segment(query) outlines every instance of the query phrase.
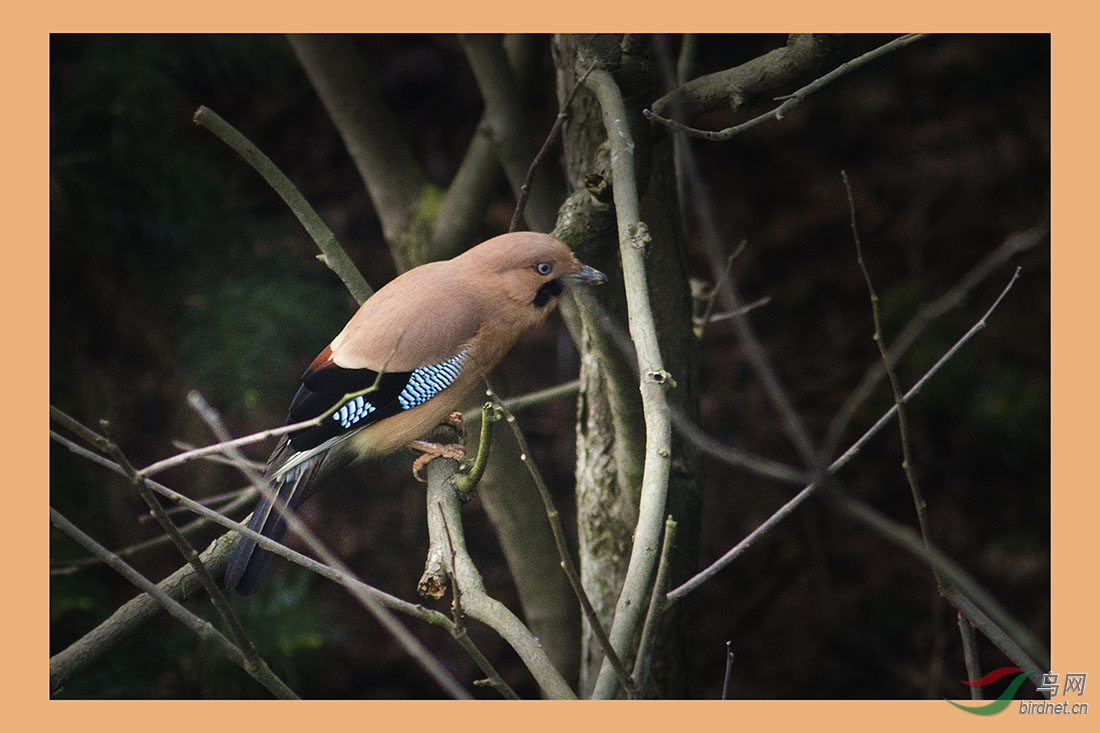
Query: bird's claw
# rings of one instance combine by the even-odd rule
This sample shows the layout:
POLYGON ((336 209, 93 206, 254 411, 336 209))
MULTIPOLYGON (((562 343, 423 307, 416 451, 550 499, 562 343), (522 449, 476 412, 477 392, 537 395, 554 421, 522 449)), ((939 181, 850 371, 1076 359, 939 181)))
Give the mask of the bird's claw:
MULTIPOLYGON (((423 483, 427 480, 421 476, 422 469, 431 461, 438 457, 460 460, 466 456, 466 447, 461 444, 444 444, 423 440, 414 440, 407 445, 411 449, 423 453, 414 460, 412 468, 413 475, 416 480, 423 483)), ((460 413, 451 413, 455 416, 460 413)))

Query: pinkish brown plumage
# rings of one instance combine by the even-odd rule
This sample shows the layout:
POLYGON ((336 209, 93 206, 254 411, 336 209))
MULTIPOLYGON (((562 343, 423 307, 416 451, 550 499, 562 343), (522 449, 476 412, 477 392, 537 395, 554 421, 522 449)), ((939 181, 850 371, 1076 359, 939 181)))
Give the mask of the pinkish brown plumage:
MULTIPOLYGON (((388 453, 423 436, 448 417, 526 331, 544 321, 567 283, 603 283, 605 275, 579 262, 564 243, 546 234, 519 232, 495 237, 450 260, 425 264, 400 275, 369 298, 307 369, 289 411, 288 424, 328 414, 319 424, 284 436, 268 461, 266 476, 280 503, 294 510, 326 473, 354 462, 388 453)), ((252 593, 261 581, 272 555, 242 536, 228 566, 225 586, 246 595, 252 593)), ((285 520, 267 499, 261 499, 249 522, 249 527, 276 541, 285 533, 285 520)))

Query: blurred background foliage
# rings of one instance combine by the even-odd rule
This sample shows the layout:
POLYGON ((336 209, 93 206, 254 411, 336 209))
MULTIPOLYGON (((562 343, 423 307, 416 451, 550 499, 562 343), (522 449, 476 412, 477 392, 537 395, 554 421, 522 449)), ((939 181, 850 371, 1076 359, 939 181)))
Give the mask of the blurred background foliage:
MULTIPOLYGON (((281 202, 237 156, 190 120, 198 105, 209 106, 242 130, 298 184, 376 288, 395 272, 357 173, 283 37, 276 36, 86 36, 51 37, 50 402, 94 428, 103 418, 135 466, 211 439, 186 404, 186 392, 199 389, 239 434, 280 424, 301 372, 352 312, 355 306, 281 202)), ((812 432, 818 436, 875 356, 866 291, 856 266, 840 169, 852 178, 865 255, 881 298, 885 331, 891 336, 1008 235, 1049 216, 1049 36, 955 36, 923 40, 814 95, 783 120, 726 143, 696 143, 729 247, 748 241, 733 267, 746 299, 771 298, 752 318, 812 432)), ((737 652, 732 697, 958 697, 964 675, 953 614, 938 600, 929 571, 821 506, 811 505, 691 598, 693 691, 702 698, 719 696, 727 639, 737 652)), ((988 326, 921 395, 911 409, 914 447, 938 542, 1044 640, 1050 635, 1049 250, 1045 246, 1016 258, 1024 275, 988 326)), ((236 603, 262 654, 305 697, 419 697, 439 694, 414 664, 332 585, 281 564, 259 597, 236 603)), ((446 185, 477 123, 481 102, 456 39, 442 36, 364 36, 358 41, 431 178, 446 185)), ((369 583, 411 599, 424 542, 422 498, 407 479, 407 458, 398 456, 350 475, 306 505, 306 517, 369 583)), ((61 697, 252 697, 265 691, 165 617, 118 647, 62 692, 61 697)), ((769 457, 794 458, 728 324, 715 323, 701 341, 702 423, 714 436, 769 457)), ((50 503, 106 545, 118 549, 156 534, 128 484, 53 446, 50 503)), ((51 536, 51 654, 63 649, 134 594, 129 585, 100 566, 73 566, 83 553, 55 532, 51 536)), ((707 476, 701 563, 717 557, 790 497, 789 489, 712 464, 707 476)), ((901 522, 915 523, 895 430, 885 430, 841 476, 853 490, 901 522)), ((567 517, 570 511, 572 405, 559 402, 521 417, 567 517)), ((1007 266, 925 334, 898 369, 909 385, 978 318, 1008 280, 1007 266)), ((726 68, 783 44, 783 36, 702 36, 698 44, 698 73, 726 68)), ((486 520, 473 501, 467 531, 492 593, 514 607, 515 594, 486 520)), ((165 483, 198 499, 238 488, 234 473, 214 464, 195 464, 164 475, 165 483)), ((567 374, 546 375, 547 347, 533 338, 504 364, 518 389, 548 386, 567 374)), ((538 694, 502 643, 474 628, 474 635, 522 695, 538 694)), ((413 630, 462 676, 477 675, 445 634, 413 624, 413 630)), ((556 107, 549 53, 540 64, 535 109, 549 130, 556 107)), ((130 559, 155 580, 179 566, 177 554, 162 547, 130 559)), ((512 205, 504 185, 482 224, 486 237, 505 229, 512 205)), ((889 392, 881 389, 855 419, 851 440, 890 405, 889 392)), ((710 113, 700 124, 715 129, 767 108, 710 113)), ((879 36, 845 39, 845 58, 880 44, 879 36)), ((692 272, 707 277, 702 252, 693 252, 692 272)), ((994 649, 983 645, 990 667, 1005 663, 994 649)), ((201 546, 218 532, 205 529, 195 540, 201 546)), ((190 604, 211 618, 202 599, 190 604)))

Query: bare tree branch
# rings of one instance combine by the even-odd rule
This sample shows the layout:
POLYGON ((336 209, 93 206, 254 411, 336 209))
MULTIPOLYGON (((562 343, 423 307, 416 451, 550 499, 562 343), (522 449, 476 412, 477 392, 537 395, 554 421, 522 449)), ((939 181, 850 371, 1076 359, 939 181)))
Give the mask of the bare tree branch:
MULTIPOLYGON (((450 620, 446 616, 387 594, 359 581, 343 564, 325 565, 268 538, 177 492, 150 479, 144 479, 150 488, 170 501, 214 522, 248 537, 265 549, 347 587, 361 603, 366 596, 375 602, 411 616, 448 629, 476 660, 484 658, 467 638, 457 635, 450 620)), ((142 595, 120 608, 109 618, 64 651, 56 655, 59 685, 150 619, 162 608, 151 595, 142 595)), ((193 567, 187 565, 160 582, 160 587, 175 600, 186 599, 202 588, 193 567)), ((216 578, 223 573, 235 543, 230 533, 214 543, 200 557, 216 578)), ((51 433, 51 437, 65 445, 76 454, 122 475, 126 475, 125 469, 118 464, 72 443, 63 437, 51 433)), ((74 427, 87 439, 106 447, 106 440, 59 412, 54 417, 61 416, 67 426, 74 427)), ((297 518, 288 514, 288 525, 304 528, 297 518)))
MULTIPOLYGON (((258 655, 239 620, 218 584, 215 577, 200 559, 199 555, 171 520, 144 477, 134 468, 115 441, 110 440, 107 446, 107 452, 124 471, 127 477, 171 541, 187 563, 195 572, 215 609, 229 630, 248 667, 265 675, 269 673, 273 676, 265 661, 258 655)), ((284 685, 271 691, 276 695, 285 696, 289 688, 284 685)), ((102 426, 106 434, 107 424, 104 420, 102 426)))
POLYGON ((932 544, 924 540, 912 530, 893 521, 865 503, 840 490, 833 489, 823 492, 831 502, 837 505, 846 513, 872 529, 880 536, 931 565, 950 582, 943 596, 962 613, 1015 663, 1032 672, 1031 678, 1037 686, 1041 684, 1043 672, 1050 669, 1049 652, 1001 603, 971 578, 969 574, 932 544))
POLYGON ((207 128, 242 156, 268 183, 283 200, 303 225, 321 251, 320 259, 340 278, 358 303, 362 303, 372 294, 372 290, 339 243, 335 236, 294 185, 270 159, 235 128, 211 110, 204 106, 195 111, 194 122, 207 128))
MULTIPOLYGON (((692 137, 713 141, 726 141, 736 135, 772 120, 778 121, 805 98, 840 77, 876 59, 889 52, 923 38, 922 34, 911 34, 898 38, 843 64, 793 93, 782 98, 783 102, 777 107, 746 122, 716 132, 697 129, 661 116, 660 109, 673 103, 685 104, 687 119, 708 108, 698 102, 705 100, 709 103, 714 101, 710 83, 703 85, 711 94, 683 92, 683 100, 678 96, 654 102, 654 109, 643 112, 647 119, 692 137), (698 97, 697 109, 687 106, 698 97)), ((753 60, 740 67, 709 76, 721 78, 721 83, 715 85, 721 92, 720 98, 728 99, 735 109, 739 107, 746 92, 753 91, 753 84, 758 82, 756 74, 761 73, 767 81, 762 88, 774 88, 807 71, 817 64, 812 44, 799 56, 788 51, 792 47, 790 43, 786 49, 777 49, 775 58, 769 59, 770 54, 753 60)), ((702 77, 707 82, 714 81, 709 77, 702 77)), ((793 48, 800 48, 800 44, 794 44, 793 48)), ((690 90, 690 83, 683 88, 690 90)))
MULTIPOLYGON (((741 541, 702 571, 668 593, 669 603, 676 602, 698 588, 710 578, 728 565, 781 521, 787 517, 804 501, 818 490, 820 484, 816 482, 808 485, 741 541)), ((911 401, 937 372, 968 342, 985 327, 988 318, 1011 289, 1019 273, 1018 269, 1012 278, 995 301, 983 315, 904 395, 905 402, 911 401)), ((872 437, 880 431, 897 413, 896 403, 888 410, 854 443, 839 457, 828 466, 827 474, 833 474, 850 461, 872 437)))
POLYGON ((340 35, 307 35, 288 35, 289 41, 337 129, 365 184, 382 225, 383 232, 400 269, 404 270, 426 261, 424 246, 431 223, 431 215, 422 209, 431 197, 424 196, 430 185, 421 167, 413 155, 403 130, 383 98, 374 77, 349 37, 340 35))
MULTIPOLYGON (((889 346, 886 359, 888 363, 895 364, 913 345, 917 339, 932 322, 947 312, 959 306, 973 289, 1016 254, 1036 246, 1049 237, 1049 222, 1040 222, 1026 231, 1012 234, 964 275, 956 284, 933 302, 922 306, 889 346)), ((821 447, 821 461, 830 459, 855 413, 866 401, 885 375, 883 362, 877 362, 869 368, 861 381, 832 419, 821 447)))
MULTIPOLYGON (((211 643, 223 654, 233 661, 262 684, 275 696, 284 699, 298 699, 296 695, 257 657, 248 657, 242 650, 227 639, 208 622, 193 614, 122 560, 108 551, 51 507, 50 518, 52 524, 60 529, 137 587, 155 599, 158 605, 167 611, 204 641, 211 643)), ((90 660, 78 653, 73 646, 64 652, 51 658, 51 691, 55 692, 79 669, 84 667, 90 660)))
POLYGON ((529 197, 534 178, 540 164, 549 152, 551 148, 559 139, 563 125, 568 116, 570 107, 577 93, 582 87, 588 75, 598 62, 594 60, 587 70, 576 81, 573 87, 561 105, 558 113, 545 141, 531 162, 520 187, 516 205, 509 227, 509 231, 517 231, 529 197))
MULTIPOLYGON (((499 36, 473 34, 459 36, 486 105, 482 128, 489 137, 517 200, 521 197, 521 189, 528 169, 537 152, 522 101, 522 95, 499 36)), ((540 168, 536 172, 529 196, 529 206, 526 217, 534 231, 548 232, 553 228, 559 203, 563 195, 560 184, 549 168, 540 168)))
MULTIPOLYGON (((500 180, 502 169, 489 133, 487 120, 483 114, 476 132, 468 145, 461 164, 443 196, 432 229, 433 254, 440 259, 453 257, 468 247, 475 239, 475 234, 500 180)), ((509 34, 504 37, 504 49, 521 94, 526 93, 537 50, 546 48, 545 38, 530 34, 509 34)))
POLYGON ((791 34, 785 45, 735 67, 681 82, 675 89, 653 102, 651 109, 655 116, 667 116, 671 113, 679 116, 684 124, 705 112, 724 107, 737 109, 759 96, 789 84, 811 73, 832 53, 835 39, 829 36, 809 34, 791 34))
MULTIPOLYGON (((610 149, 612 182, 631 333, 636 349, 646 435, 639 516, 626 577, 617 605, 610 636, 613 647, 625 659, 645 611, 644 599, 649 592, 658 557, 667 496, 671 450, 671 422, 668 404, 664 391, 671 384, 671 377, 664 369, 649 301, 644 252, 649 245, 648 230, 640 218, 633 159, 633 145, 622 95, 614 78, 607 70, 597 68, 588 76, 587 85, 599 101, 610 149)), ((613 698, 618 681, 610 662, 606 658, 593 694, 597 698, 613 698)))
MULTIPOLYGON (((549 490, 538 468, 532 459, 526 440, 513 415, 504 403, 498 402, 503 416, 511 430, 520 449, 520 459, 526 467, 537 489, 543 504, 560 561, 560 565, 580 605, 582 612, 594 634, 601 649, 610 662, 624 688, 633 691, 634 686, 629 673, 613 647, 605 629, 585 591, 568 548, 560 518, 560 513, 555 506, 549 490)), ((490 397, 496 397, 490 388, 488 392, 490 397)))
POLYGON ((657 573, 650 599, 632 675, 638 690, 644 693, 649 682, 649 677, 652 664, 652 658, 657 639, 660 619, 668 607, 666 592, 669 584, 670 560, 675 545, 677 525, 674 519, 670 515, 665 521, 664 536, 657 573))

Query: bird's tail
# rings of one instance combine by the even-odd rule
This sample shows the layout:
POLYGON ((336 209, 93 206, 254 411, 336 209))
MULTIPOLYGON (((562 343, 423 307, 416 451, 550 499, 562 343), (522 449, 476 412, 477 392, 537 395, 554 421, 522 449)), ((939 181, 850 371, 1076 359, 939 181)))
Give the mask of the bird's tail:
MULTIPOLYGON (((279 541, 286 532, 287 526, 284 509, 294 512, 308 493, 308 488, 325 457, 323 453, 311 457, 283 473, 275 474, 269 481, 270 493, 274 495, 274 503, 266 496, 261 498, 247 525, 251 529, 272 540, 279 541)), ((262 582, 273 557, 272 553, 259 547, 255 541, 242 535, 229 561, 225 577, 225 588, 245 596, 252 595, 262 582)))

